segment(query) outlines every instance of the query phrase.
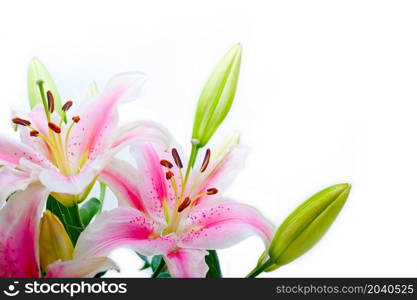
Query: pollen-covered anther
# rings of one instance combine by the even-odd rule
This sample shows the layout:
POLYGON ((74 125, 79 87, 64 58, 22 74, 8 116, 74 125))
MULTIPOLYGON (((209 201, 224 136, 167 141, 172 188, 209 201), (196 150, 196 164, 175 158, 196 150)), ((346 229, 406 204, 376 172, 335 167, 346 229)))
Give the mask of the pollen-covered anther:
POLYGON ((13 118, 12 121, 15 124, 23 126, 30 126, 31 124, 31 122, 27 120, 21 118, 15 117, 17 118, 13 118))
POLYGON ((160 161, 160 164, 165 167, 169 169, 171 169, 173 166, 173 164, 167 160, 164 160, 164 159, 160 161))
POLYGON ((188 197, 186 197, 183 201, 178 208, 178 210, 177 210, 179 213, 186 209, 191 203, 191 199, 188 197))
POLYGON ((173 148, 172 151, 172 155, 174 159, 175 163, 179 169, 183 168, 183 165, 180 157, 176 148, 173 148))
POLYGON ((168 171, 167 173, 166 171, 166 179, 169 180, 174 176, 174 173, 172 171, 168 171))
POLYGON ((49 122, 48 125, 49 128, 56 133, 59 134, 61 133, 61 128, 57 125, 55 123, 49 122))
POLYGON ((209 190, 208 188, 206 192, 207 194, 208 195, 214 195, 218 193, 218 189, 216 188, 209 188, 209 190))
POLYGON ((30 135, 31 137, 35 137, 39 136, 39 131, 35 130, 31 130, 33 131, 30 131, 30 135))
POLYGON ((71 100, 67 101, 62 107, 62 111, 65 112, 67 111, 72 107, 73 103, 71 100))
POLYGON ((53 113, 55 109, 55 104, 54 97, 51 91, 48 90, 47 93, 47 99, 48 109, 50 113, 53 113))
POLYGON ((80 121, 80 117, 78 116, 73 116, 72 119, 74 123, 78 123, 80 121))
POLYGON ((206 152, 203 162, 201 167, 200 172, 204 172, 207 168, 209 164, 211 153, 210 149, 207 149, 206 152))

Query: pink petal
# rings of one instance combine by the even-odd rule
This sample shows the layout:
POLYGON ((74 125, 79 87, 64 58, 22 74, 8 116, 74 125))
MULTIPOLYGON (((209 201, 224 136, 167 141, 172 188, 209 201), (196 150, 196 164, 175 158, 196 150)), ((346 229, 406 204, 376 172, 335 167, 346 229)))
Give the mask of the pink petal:
POLYGON ((167 148, 171 145, 172 137, 168 130, 160 125, 154 122, 150 121, 138 121, 126 125, 122 127, 118 130, 116 142, 113 143, 112 148, 121 148, 125 146, 129 145, 137 141, 158 143, 162 146, 167 148))
POLYGON ((24 191, 18 192, 11 196, 5 206, 0 212, 0 277, 40 277, 38 255, 38 244, 39 226, 41 214, 48 196, 47 190, 39 184, 32 184, 24 191))
POLYGON ((118 124, 117 105, 132 95, 132 90, 142 86, 144 79, 143 74, 137 73, 132 73, 120 76, 112 81, 104 91, 95 99, 89 103, 80 114, 80 121, 74 127, 70 135, 69 152, 71 159, 74 163, 80 163, 86 155, 89 160, 93 160, 98 156, 106 152, 111 146, 115 137, 117 122, 118 124))
POLYGON ((164 259, 167 265, 169 273, 172 277, 183 278, 205 278, 206 274, 209 269, 205 261, 205 256, 208 255, 208 252, 204 250, 188 249, 181 248, 164 256, 164 259))
MULTIPOLYGON (((132 147, 132 155, 136 160, 138 168, 138 182, 136 183, 141 195, 147 210, 159 220, 164 220, 163 202, 166 201, 170 209, 173 209, 176 199, 174 190, 171 185, 171 182, 166 179, 166 175, 167 169, 160 164, 162 159, 169 159, 173 164, 173 160, 169 153, 165 152, 163 148, 151 143, 141 143, 132 147)), ((174 172, 179 192, 181 188, 181 181, 175 167, 170 170, 174 172)))
POLYGON ((129 206, 137 209, 145 213, 147 213, 144 203, 139 191, 138 186, 139 179, 138 176, 138 171, 128 163, 117 159, 114 159, 100 174, 99 180, 107 185, 112 191, 115 195, 118 200, 119 206, 129 206))
POLYGON ((213 199, 214 204, 210 205, 202 205, 195 207, 183 221, 181 225, 183 233, 178 244, 180 247, 200 249, 219 249, 229 247, 252 235, 259 235, 267 246, 270 242, 274 232, 274 226, 260 214, 258 210, 250 206, 230 201, 214 201, 213 199))
POLYGON ((91 257, 87 258, 75 259, 67 261, 57 261, 48 266, 48 271, 46 275, 47 278, 93 278, 96 274, 112 269, 118 270, 118 266, 110 259, 106 257, 91 257))
POLYGON ((84 168, 81 172, 72 176, 66 176, 62 174, 59 170, 55 169, 44 170, 39 173, 39 179, 42 183, 45 186, 52 192, 58 193, 69 194, 74 195, 83 193, 86 187, 90 185, 95 178, 99 172, 99 166, 96 164, 90 164, 84 168))
POLYGON ((175 246, 175 241, 172 236, 156 237, 160 229, 158 224, 147 218, 144 214, 137 210, 129 207, 121 207, 111 211, 100 214, 86 229, 80 236, 74 251, 76 257, 106 256, 114 249, 118 247, 127 247, 145 255, 165 254, 171 251, 175 246))
POLYGON ((16 141, 4 135, 0 135, 0 165, 5 165, 13 167, 17 167, 19 164, 22 157, 36 164, 46 167, 50 167, 49 161, 35 150, 24 144, 16 141))
POLYGON ((8 197, 13 193, 17 191, 26 189, 28 185, 34 181, 34 178, 27 173, 14 169, 7 167, 1 167, 0 170, 0 209, 8 197))
MULTIPOLYGON (((208 168, 203 174, 199 182, 200 182, 198 192, 197 194, 202 194, 208 189, 214 187, 218 189, 219 193, 223 193, 232 183, 243 168, 246 158, 247 151, 244 147, 235 145, 228 150, 225 154, 217 159, 213 159, 210 163, 208 168)), ((210 201, 212 197, 206 196, 197 200, 194 205, 196 205, 205 201, 205 200, 210 201)))

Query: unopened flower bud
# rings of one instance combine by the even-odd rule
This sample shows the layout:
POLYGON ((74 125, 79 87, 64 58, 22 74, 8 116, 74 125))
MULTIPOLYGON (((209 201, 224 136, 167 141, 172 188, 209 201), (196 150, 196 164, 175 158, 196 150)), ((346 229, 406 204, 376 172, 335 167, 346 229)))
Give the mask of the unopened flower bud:
POLYGON ((63 261, 72 259, 73 251, 74 250, 73 245, 63 225, 59 219, 52 213, 48 210, 46 210, 41 220, 40 231, 39 243, 40 259, 41 268, 45 271, 47 271, 47 267, 52 263, 58 260, 62 260, 63 261))

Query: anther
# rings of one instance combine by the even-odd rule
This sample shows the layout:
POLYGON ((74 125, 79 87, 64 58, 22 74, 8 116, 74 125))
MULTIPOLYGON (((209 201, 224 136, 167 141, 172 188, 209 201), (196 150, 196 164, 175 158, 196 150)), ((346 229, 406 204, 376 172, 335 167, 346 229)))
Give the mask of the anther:
POLYGON ((48 90, 47 93, 47 97, 48 109, 50 113, 53 113, 55 108, 55 104, 54 97, 51 91, 48 90))
POLYGON ((30 126, 31 124, 31 122, 27 120, 21 118, 15 117, 17 118, 13 118, 12 121, 15 124, 25 126, 30 126))
POLYGON ((62 107, 62 111, 65 112, 67 111, 72 107, 73 103, 71 100, 67 101, 62 107))
POLYGON ((178 208, 178 210, 177 210, 179 213, 186 209, 191 203, 191 199, 188 197, 186 197, 183 201, 178 208))
POLYGON ((210 188, 206 190, 208 196, 209 195, 213 195, 218 193, 218 189, 216 188, 210 188))
POLYGON ((30 136, 33 137, 37 137, 39 135, 39 131, 35 130, 31 130, 33 131, 30 131, 30 136))
POLYGON ((56 133, 59 134, 61 133, 61 128, 57 125, 51 122, 49 122, 48 125, 49 128, 56 133))
POLYGON ((200 171, 203 172, 207 169, 210 159, 211 153, 210 149, 207 149, 206 152, 203 163, 202 164, 200 171))
POLYGON ((183 165, 177 150, 178 149, 174 148, 172 150, 172 155, 174 159, 175 163, 179 169, 183 168, 183 165))
POLYGON ((164 159, 160 161, 160 164, 165 167, 171 169, 173 166, 173 164, 167 160, 164 160, 164 159))
POLYGON ((78 116, 73 116, 72 119, 74 123, 78 123, 80 121, 80 117, 78 116))
POLYGON ((174 176, 174 173, 172 171, 168 171, 167 173, 166 171, 166 179, 169 180, 174 176))

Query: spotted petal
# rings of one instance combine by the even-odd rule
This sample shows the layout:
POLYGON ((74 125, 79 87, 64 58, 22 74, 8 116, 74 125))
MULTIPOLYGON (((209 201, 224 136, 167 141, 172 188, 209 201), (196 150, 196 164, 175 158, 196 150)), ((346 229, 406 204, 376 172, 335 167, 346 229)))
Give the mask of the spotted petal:
POLYGON ((183 220, 181 225, 183 234, 178 244, 181 247, 199 249, 218 249, 230 247, 235 244, 251 235, 259 235, 267 246, 272 239, 274 228, 272 224, 268 221, 253 207, 243 204, 226 200, 216 199, 211 199, 214 203, 210 205, 201 205, 193 209, 187 217, 183 220))
POLYGON ((38 256, 38 241, 40 217, 48 195, 47 190, 42 186, 38 184, 31 184, 26 190, 18 192, 11 196, 7 203, 0 212, 0 277, 39 277, 40 275, 38 256))
POLYGON ((80 236, 75 249, 75 257, 94 256, 106 256, 114 249, 118 247, 125 247, 130 248, 142 254, 147 255, 164 254, 173 250, 175 246, 175 239, 171 236, 157 237, 160 227, 157 223, 149 219, 142 213, 136 209, 128 207, 122 207, 100 214, 86 229, 80 236))

